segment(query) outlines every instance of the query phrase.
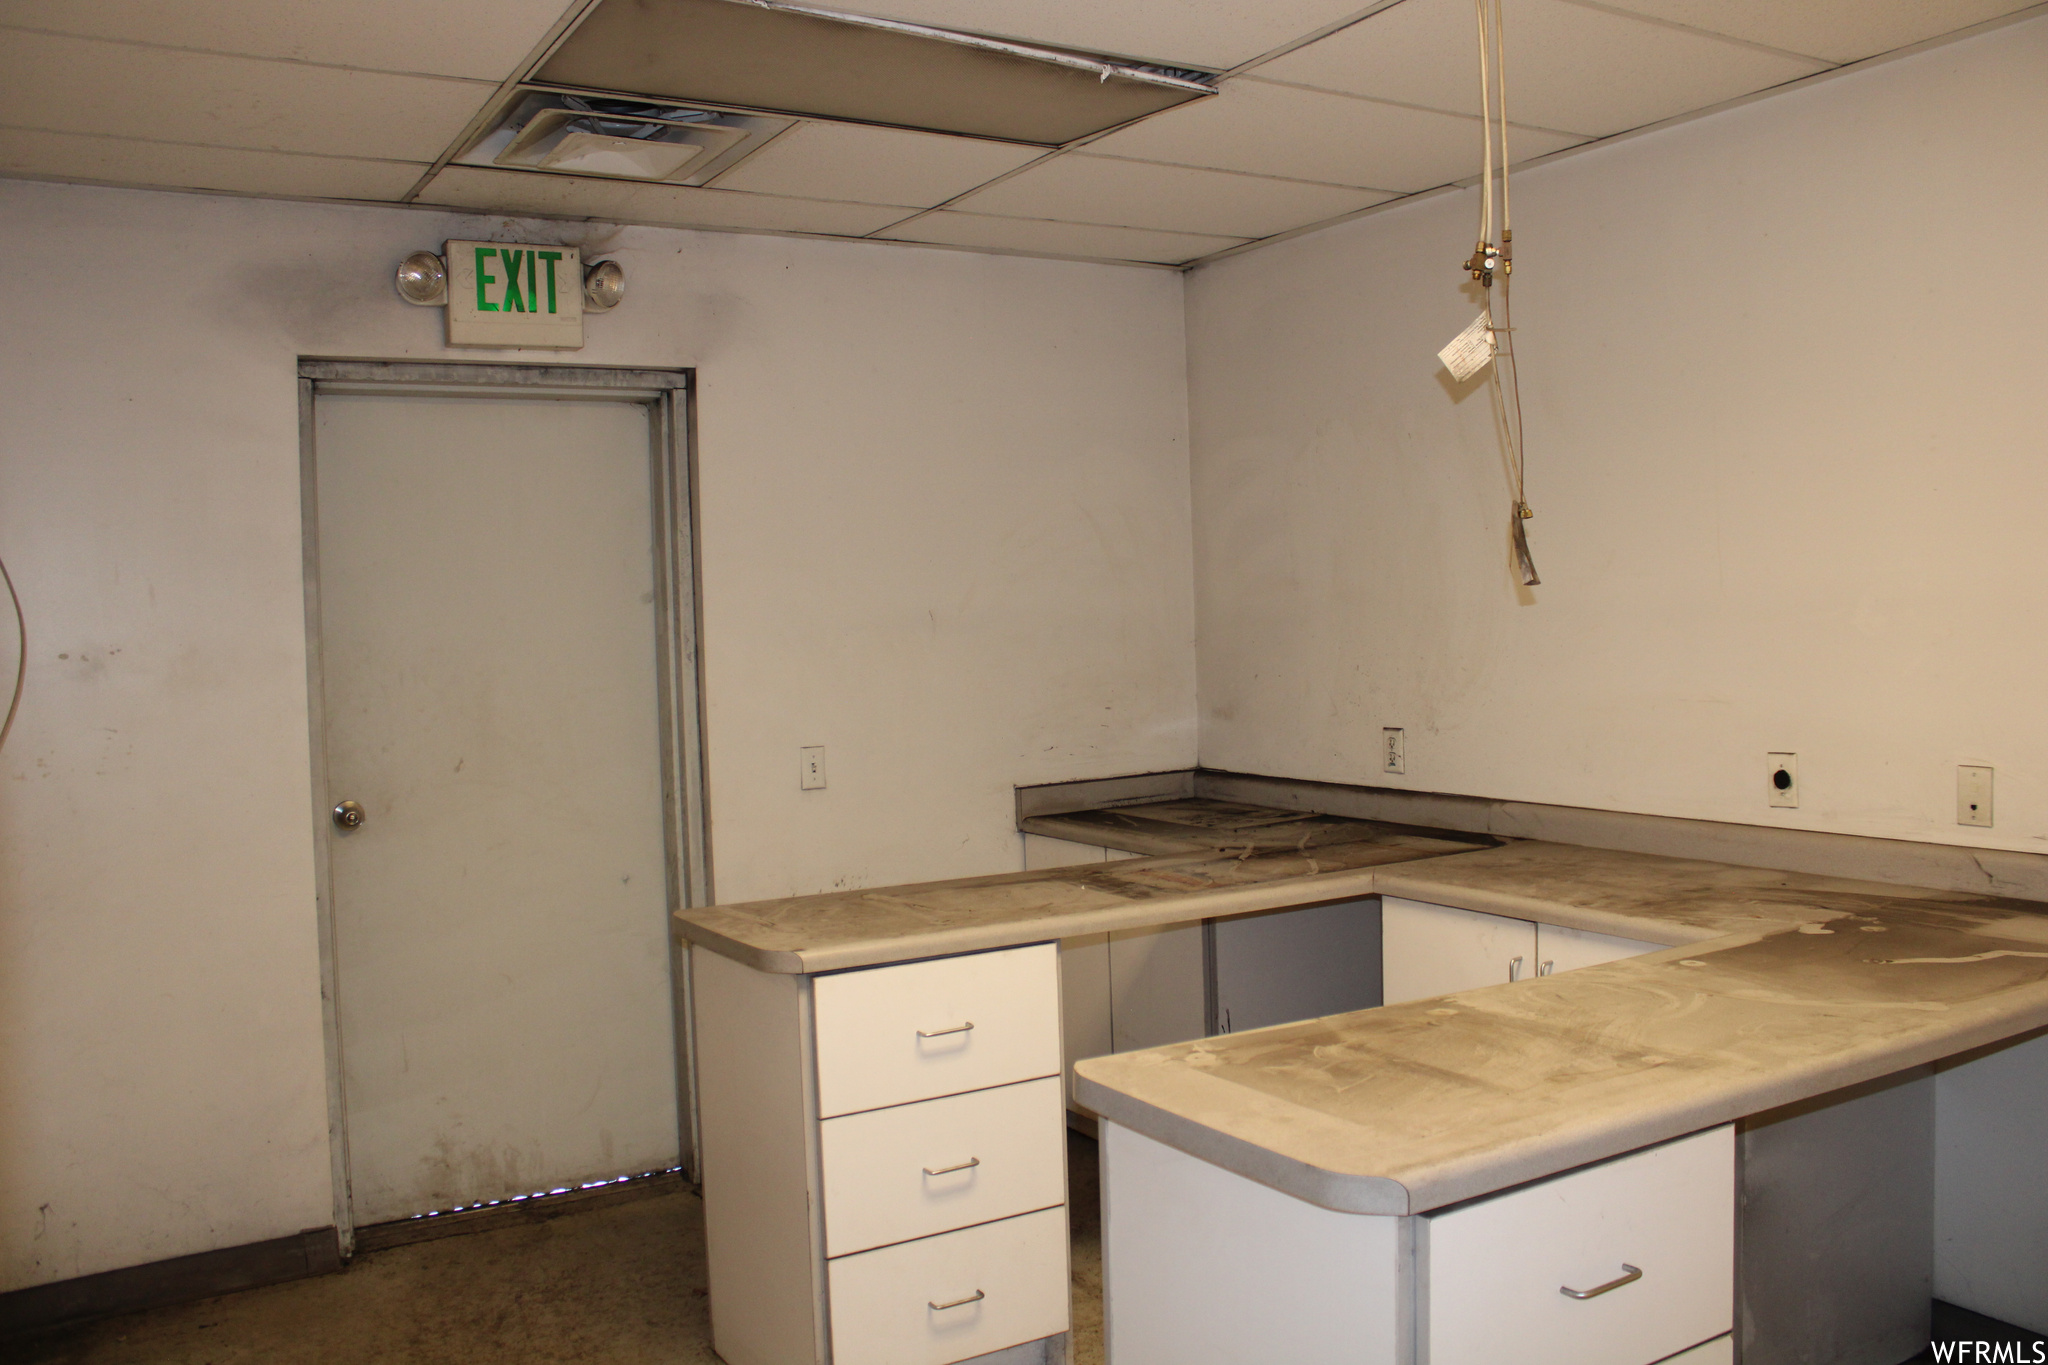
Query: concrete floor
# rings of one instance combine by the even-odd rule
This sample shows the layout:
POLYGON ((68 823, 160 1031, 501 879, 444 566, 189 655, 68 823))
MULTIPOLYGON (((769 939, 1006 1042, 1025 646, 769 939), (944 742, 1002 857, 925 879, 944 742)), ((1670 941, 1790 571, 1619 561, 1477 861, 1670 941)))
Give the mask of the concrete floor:
MULTIPOLYGON (((360 1256, 341 1273, 93 1323, 0 1346, 0 1365, 476 1365, 583 1365, 717 1365, 710 1344, 701 1200, 686 1190, 568 1214, 543 1222, 401 1246, 360 1256)), ((1097 1145, 1087 1137, 1069 1134, 1070 1214, 1073 1233, 1073 1365, 1102 1365, 1102 1286, 1097 1145)), ((1936 1338, 2034 1343, 2043 1338, 1937 1303, 1936 1338)))
MULTIPOLYGON (((400 1246, 357 1257, 343 1272, 189 1304, 107 1319, 0 1346, 4 1365, 469 1365, 583 1365, 717 1365, 711 1349, 701 1200, 684 1189, 674 1193, 568 1214, 549 1221, 400 1246)), ((1071 1213, 1074 1235, 1074 1365, 1101 1365, 1101 1265, 1096 1143, 1070 1134, 1071 1213)))

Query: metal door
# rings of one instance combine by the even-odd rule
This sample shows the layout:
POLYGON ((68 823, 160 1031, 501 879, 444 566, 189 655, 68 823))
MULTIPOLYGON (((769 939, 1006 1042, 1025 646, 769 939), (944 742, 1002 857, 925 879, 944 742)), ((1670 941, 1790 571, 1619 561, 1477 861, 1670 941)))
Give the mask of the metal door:
POLYGON ((668 919, 682 858, 675 836, 675 746, 662 718, 677 700, 663 678, 677 623, 662 531, 664 401, 631 392, 529 398, 520 390, 400 389, 326 382, 313 389, 309 471, 321 805, 335 812, 327 839, 334 1035, 345 1133, 346 1221, 356 1226, 676 1165, 689 1135, 679 1135, 668 919))

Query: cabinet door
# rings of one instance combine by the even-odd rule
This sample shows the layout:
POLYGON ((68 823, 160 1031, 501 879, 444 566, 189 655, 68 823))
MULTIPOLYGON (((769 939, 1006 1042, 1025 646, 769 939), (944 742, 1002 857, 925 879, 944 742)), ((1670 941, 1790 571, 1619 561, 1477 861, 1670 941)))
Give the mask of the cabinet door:
POLYGON ((1662 950, 1665 945, 1544 924, 1537 926, 1536 975, 1549 975, 1662 950))
POLYGON ((1109 935, 1108 956, 1113 1051, 1121 1052, 1198 1039, 1207 1035, 1207 999, 1202 924, 1192 923, 1118 932, 1109 935))
POLYGON ((1389 1005, 1528 978, 1534 975, 1537 926, 1527 921, 1411 901, 1389 896, 1382 900, 1384 1003, 1389 1005))
POLYGON ((1222 919, 1211 924, 1218 1030, 1224 1034, 1381 1005, 1381 928, 1378 902, 1371 899, 1222 919))

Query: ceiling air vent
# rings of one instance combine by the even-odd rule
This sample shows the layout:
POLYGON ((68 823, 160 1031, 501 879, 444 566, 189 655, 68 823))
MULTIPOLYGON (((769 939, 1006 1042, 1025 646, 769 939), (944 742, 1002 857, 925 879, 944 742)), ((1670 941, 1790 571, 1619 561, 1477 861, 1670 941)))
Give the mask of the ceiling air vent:
POLYGON ((602 0, 542 63, 533 81, 546 85, 1056 146, 1216 93, 1212 75, 769 0, 602 0))
POLYGON ((456 163, 462 164, 689 185, 702 184, 789 126, 793 120, 663 103, 527 90, 511 103, 508 113, 456 163))

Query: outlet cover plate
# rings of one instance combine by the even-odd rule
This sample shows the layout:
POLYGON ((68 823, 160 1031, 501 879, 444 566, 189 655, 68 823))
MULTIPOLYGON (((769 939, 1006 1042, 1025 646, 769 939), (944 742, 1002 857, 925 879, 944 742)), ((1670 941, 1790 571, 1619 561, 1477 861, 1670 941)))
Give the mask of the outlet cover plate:
POLYGON ((1957 771, 1957 822, 1960 826, 1993 827, 1993 768, 1989 766, 1959 765, 1957 771))
POLYGON ((1768 754, 1767 787, 1770 807, 1797 808, 1799 804, 1797 757, 1794 753, 1774 752, 1768 754), (1779 776, 1782 772, 1788 780, 1781 783, 1779 776))

